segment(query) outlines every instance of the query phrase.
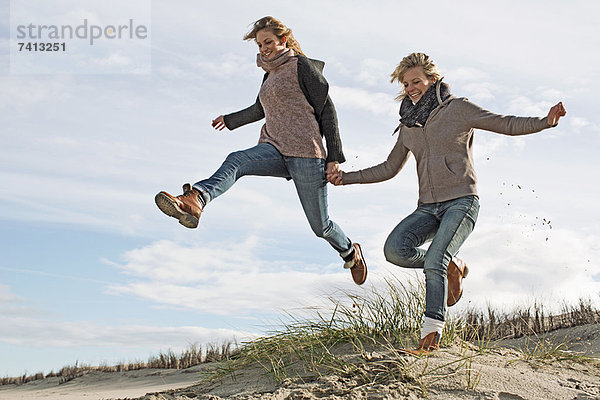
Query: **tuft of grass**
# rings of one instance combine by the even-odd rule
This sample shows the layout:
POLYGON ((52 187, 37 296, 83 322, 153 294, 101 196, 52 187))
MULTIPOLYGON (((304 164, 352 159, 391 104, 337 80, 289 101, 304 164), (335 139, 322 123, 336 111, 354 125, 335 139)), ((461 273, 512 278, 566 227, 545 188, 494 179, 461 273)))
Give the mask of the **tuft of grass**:
POLYGON ((566 348, 565 343, 554 343, 545 339, 540 340, 536 340, 533 347, 528 346, 522 352, 523 356, 522 357, 523 360, 533 362, 537 364, 545 363, 551 360, 561 358, 566 348))
POLYGON ((393 280, 386 280, 384 290, 371 289, 367 296, 344 292, 341 298, 328 297, 332 306, 329 311, 316 311, 313 319, 299 319, 288 314, 290 320, 280 331, 244 344, 236 355, 214 372, 206 376, 207 380, 220 379, 227 376, 235 378, 235 371, 245 367, 258 366, 277 382, 298 377, 309 379, 331 373, 356 379, 359 384, 375 383, 387 379, 413 381, 404 358, 399 355, 392 360, 367 362, 371 357, 372 350, 382 346, 391 351, 397 352, 397 347, 412 347, 411 338, 417 337, 424 308, 424 286, 422 282, 415 284, 406 284, 393 280), (349 360, 344 357, 349 353, 358 354, 358 358, 349 360))

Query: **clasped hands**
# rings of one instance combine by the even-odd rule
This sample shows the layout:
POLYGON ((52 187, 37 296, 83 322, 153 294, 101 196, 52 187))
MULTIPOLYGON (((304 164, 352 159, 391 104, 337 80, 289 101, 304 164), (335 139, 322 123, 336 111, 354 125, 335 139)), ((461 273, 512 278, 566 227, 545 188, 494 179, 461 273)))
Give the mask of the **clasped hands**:
POLYGON ((328 162, 326 168, 326 177, 328 182, 332 184, 337 186, 342 185, 342 175, 343 171, 341 170, 338 162, 328 162))

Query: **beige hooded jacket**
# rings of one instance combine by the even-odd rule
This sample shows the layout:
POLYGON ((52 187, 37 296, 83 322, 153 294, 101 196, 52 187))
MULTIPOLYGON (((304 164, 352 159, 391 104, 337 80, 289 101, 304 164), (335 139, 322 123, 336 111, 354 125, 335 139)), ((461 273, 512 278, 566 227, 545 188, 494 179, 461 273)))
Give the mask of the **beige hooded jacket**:
POLYGON ((447 201, 469 195, 477 195, 477 191, 472 149, 474 128, 509 135, 521 135, 534 133, 550 127, 546 117, 520 117, 495 114, 480 107, 464 98, 457 98, 452 96, 442 103, 438 88, 438 98, 439 106, 432 111, 423 127, 408 127, 401 124, 397 141, 386 161, 378 165, 358 171, 343 173, 342 178, 343 184, 368 183, 380 182, 391 178, 398 174, 408 159, 411 152, 416 158, 419 187, 419 203, 423 204, 447 201))

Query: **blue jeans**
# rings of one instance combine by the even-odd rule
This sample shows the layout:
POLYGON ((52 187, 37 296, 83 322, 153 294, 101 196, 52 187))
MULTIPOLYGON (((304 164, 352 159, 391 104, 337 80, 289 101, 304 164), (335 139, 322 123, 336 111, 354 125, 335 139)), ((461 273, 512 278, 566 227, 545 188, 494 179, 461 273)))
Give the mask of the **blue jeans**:
POLYGON ((444 322, 445 318, 447 291, 447 266, 474 228, 479 210, 479 199, 475 194, 443 202, 419 205, 417 209, 398 224, 387 238, 384 248, 384 253, 387 260, 396 265, 409 268, 423 268, 426 279, 426 299, 425 316, 444 322), (428 241, 432 242, 427 250, 419 247, 428 241))
POLYGON ((254 147, 229 154, 219 169, 209 178, 198 182, 193 185, 200 193, 206 204, 226 192, 240 178, 245 175, 268 176, 287 178, 293 180, 302 206, 311 228, 316 235, 324 239, 343 257, 352 252, 352 242, 337 224, 329 219, 327 203, 327 181, 325 171, 325 160, 317 158, 304 158, 283 156, 273 145, 266 143, 261 143, 254 147))

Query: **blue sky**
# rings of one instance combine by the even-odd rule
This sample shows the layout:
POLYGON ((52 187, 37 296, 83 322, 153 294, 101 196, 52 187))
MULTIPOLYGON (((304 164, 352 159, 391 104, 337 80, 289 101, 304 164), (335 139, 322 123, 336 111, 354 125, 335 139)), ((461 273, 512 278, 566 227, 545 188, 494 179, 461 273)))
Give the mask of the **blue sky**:
MULTIPOLYGON (((471 267, 465 294, 454 313, 469 306, 508 308, 541 299, 549 309, 585 296, 597 301, 600 291, 600 222, 594 210, 599 196, 600 119, 597 112, 599 35, 595 20, 600 4, 580 1, 428 2, 375 1, 235 2, 151 1, 150 68, 137 68, 129 48, 118 48, 89 73, 71 68, 68 73, 20 73, 10 70, 9 1, 0 1, 0 116, 2 121, 0 155, 0 376, 54 370, 75 362, 95 364, 144 359, 161 351, 234 338, 241 340, 269 331, 284 312, 324 303, 324 297, 346 290, 361 292, 393 275, 404 281, 422 275, 387 264, 381 248, 391 229, 417 205, 415 162, 410 160, 400 175, 386 183, 329 188, 330 216, 363 248, 371 271, 366 289, 355 288, 336 254, 310 231, 291 183, 282 179, 247 177, 206 209, 196 230, 188 230, 159 212, 152 199, 159 190, 179 193, 181 184, 209 177, 229 152, 256 144, 260 122, 233 131, 215 132, 209 124, 214 117, 246 107, 255 100, 262 74, 255 64, 256 45, 240 40, 251 22, 265 15, 275 15, 290 26, 307 55, 326 61, 325 73, 338 114, 346 158, 345 170, 367 167, 385 160, 396 138, 390 135, 397 124, 397 86, 389 84, 389 74, 402 57, 416 50, 432 55, 454 92, 500 114, 543 116, 554 103, 563 100, 568 113, 557 128, 518 139, 481 131, 475 133, 475 153, 481 203, 478 225, 460 253, 471 267)), ((76 21, 106 12, 64 0, 54 2, 59 10, 68 8, 76 21)), ((51 11, 39 9, 36 13, 41 20, 51 11)), ((114 11, 125 18, 136 10, 114 11)), ((43 56, 34 67, 45 68, 43 56)))

